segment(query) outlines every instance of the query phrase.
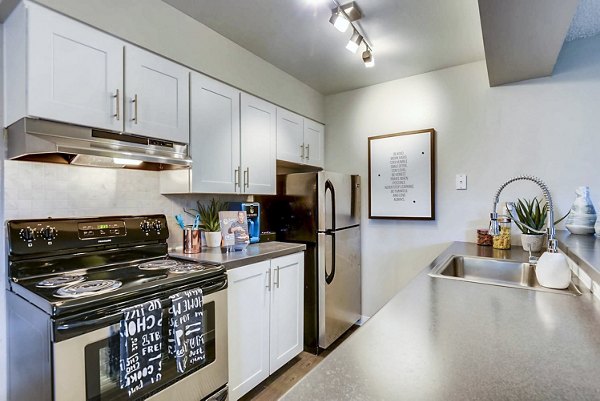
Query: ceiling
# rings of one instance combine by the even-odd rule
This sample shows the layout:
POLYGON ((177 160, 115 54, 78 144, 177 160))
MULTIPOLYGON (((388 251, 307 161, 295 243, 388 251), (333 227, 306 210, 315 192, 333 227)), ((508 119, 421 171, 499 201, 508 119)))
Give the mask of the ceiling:
POLYGON ((328 21, 334 4, 332 0, 163 0, 171 5, 320 92, 324 94, 331 94, 371 85, 439 69, 485 59, 477 0, 358 0, 357 4, 362 9, 363 17, 359 22, 373 46, 376 67, 366 69, 362 62, 360 53, 354 54, 344 49, 352 30, 340 33, 328 21))
POLYGON ((568 32, 566 38, 567 41, 594 36, 600 34, 600 0, 580 0, 568 32))

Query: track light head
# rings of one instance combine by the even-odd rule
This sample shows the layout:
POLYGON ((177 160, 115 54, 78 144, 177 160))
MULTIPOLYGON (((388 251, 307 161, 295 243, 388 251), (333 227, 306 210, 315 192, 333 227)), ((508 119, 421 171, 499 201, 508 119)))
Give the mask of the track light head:
POLYGON ((341 32, 345 32, 350 24, 350 22, 346 17, 341 9, 341 7, 337 7, 337 8, 332 9, 332 14, 329 21, 337 29, 341 32))
POLYGON ((370 68, 374 66, 375 64, 374 57, 372 53, 371 49, 367 49, 367 50, 363 52, 362 57, 364 64, 366 68, 370 68))
POLYGON ((355 28, 351 37, 349 41, 346 46, 346 48, 351 52, 355 54, 363 40, 363 37, 362 37, 355 28))

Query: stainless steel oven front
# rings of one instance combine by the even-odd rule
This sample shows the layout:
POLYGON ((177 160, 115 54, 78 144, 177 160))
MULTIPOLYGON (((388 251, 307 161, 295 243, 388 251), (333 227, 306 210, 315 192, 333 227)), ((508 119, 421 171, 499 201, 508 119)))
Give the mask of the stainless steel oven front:
MULTIPOLYGON (((52 342, 54 395, 54 401, 105 401, 130 400, 125 390, 119 388, 119 328, 120 314, 116 313, 93 320, 57 324, 54 331, 66 339, 52 342), (73 337, 72 330, 77 330, 77 334, 73 337), (97 326, 103 322, 107 323, 101 327, 97 326), (92 328, 85 332, 85 327, 92 328)), ((204 295, 204 332, 206 352, 206 359, 204 363, 183 374, 178 373, 173 359, 164 351, 162 367, 162 377, 159 382, 136 393, 137 398, 155 401, 199 401, 223 388, 228 382, 227 327, 227 295, 226 288, 204 295)), ((167 311, 163 300, 163 319, 167 311)), ((168 299, 168 294, 160 298, 168 299)))

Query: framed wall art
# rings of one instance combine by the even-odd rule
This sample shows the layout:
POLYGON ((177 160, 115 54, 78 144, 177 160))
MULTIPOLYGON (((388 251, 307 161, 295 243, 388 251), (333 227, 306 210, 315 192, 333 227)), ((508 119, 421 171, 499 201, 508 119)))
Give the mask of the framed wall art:
POLYGON ((378 219, 435 220, 435 129, 425 129, 416 131, 369 137, 368 142, 369 184, 369 219, 378 219))

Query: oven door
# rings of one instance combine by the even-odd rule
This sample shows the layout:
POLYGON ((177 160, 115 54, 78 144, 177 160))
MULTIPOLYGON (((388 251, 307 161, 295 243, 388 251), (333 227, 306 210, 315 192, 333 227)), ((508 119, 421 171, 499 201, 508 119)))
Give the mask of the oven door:
MULTIPOLYGON (((205 292, 203 299, 205 348, 206 360, 202 365, 194 366, 184 373, 177 373, 175 362, 166 351, 166 333, 167 325, 163 324, 164 341, 163 346, 162 377, 160 381, 134 393, 130 399, 126 391, 119 388, 119 327, 122 314, 118 313, 85 322, 63 323, 54 329, 64 337, 69 337, 68 330, 81 330, 81 325, 92 329, 67 339, 53 343, 54 401, 108 401, 144 399, 159 400, 197 401, 208 396, 226 385, 228 380, 227 329, 227 295, 225 282, 222 289, 212 292, 205 292), (101 322, 103 327, 97 327, 101 322)), ((164 307, 168 305, 168 295, 162 297, 164 307)), ((166 307, 163 311, 163 316, 167 316, 166 307)))

